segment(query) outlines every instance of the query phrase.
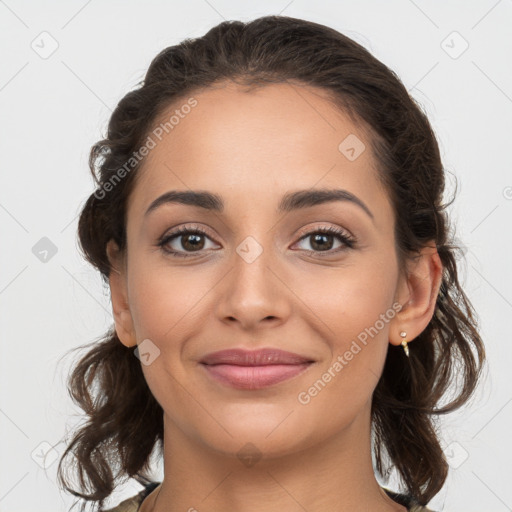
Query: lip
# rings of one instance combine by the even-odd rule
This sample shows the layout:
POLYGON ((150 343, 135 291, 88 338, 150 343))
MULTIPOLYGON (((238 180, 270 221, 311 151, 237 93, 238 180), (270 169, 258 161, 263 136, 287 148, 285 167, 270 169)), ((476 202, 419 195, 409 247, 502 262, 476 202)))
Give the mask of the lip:
POLYGON ((230 349, 208 354, 199 362, 211 377, 220 382, 239 389, 259 389, 277 384, 303 373, 314 361, 301 355, 276 349, 267 348, 258 350, 230 349))

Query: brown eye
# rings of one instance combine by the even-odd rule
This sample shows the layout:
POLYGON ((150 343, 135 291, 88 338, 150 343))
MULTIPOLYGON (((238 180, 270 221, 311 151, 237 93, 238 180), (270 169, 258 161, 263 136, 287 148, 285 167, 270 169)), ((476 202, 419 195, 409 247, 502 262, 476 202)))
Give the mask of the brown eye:
POLYGON ((305 240, 309 241, 310 247, 313 249, 304 249, 310 253, 317 253, 328 252, 328 254, 336 253, 344 250, 348 248, 354 248, 355 240, 353 237, 349 236, 342 230, 332 227, 327 227, 325 228, 319 228, 306 234, 300 239, 301 241, 305 240), (341 246, 339 246, 332 251, 335 239, 339 241, 341 246))
POLYGON ((160 246, 165 253, 178 257, 187 257, 192 256, 196 253, 202 251, 205 247, 205 238, 210 239, 205 231, 200 228, 193 228, 181 227, 166 235, 159 241, 158 246, 160 246))
POLYGON ((187 234, 181 235, 180 234, 179 239, 181 239, 181 244, 184 249, 193 251, 202 249, 204 246, 204 240, 200 239, 205 235, 194 233, 187 234))

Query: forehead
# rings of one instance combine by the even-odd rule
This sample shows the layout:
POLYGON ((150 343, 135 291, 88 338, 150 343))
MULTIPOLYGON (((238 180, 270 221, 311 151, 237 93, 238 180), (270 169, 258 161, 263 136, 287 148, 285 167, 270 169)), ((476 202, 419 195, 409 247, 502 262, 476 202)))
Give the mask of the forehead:
POLYGON ((347 115, 335 107, 324 90, 288 83, 267 85, 250 91, 233 83, 224 83, 190 95, 197 102, 193 108, 181 108, 187 104, 188 97, 173 103, 159 117, 154 126, 161 127, 173 117, 173 122, 161 135, 161 141, 150 132, 155 144, 145 159, 130 199, 129 211, 137 211, 139 215, 155 197, 169 190, 203 189, 214 192, 226 198, 227 210, 231 199, 246 197, 247 207, 267 201, 275 194, 277 199, 287 191, 302 188, 327 187, 346 188, 369 203, 387 200, 378 178, 367 132, 347 115))

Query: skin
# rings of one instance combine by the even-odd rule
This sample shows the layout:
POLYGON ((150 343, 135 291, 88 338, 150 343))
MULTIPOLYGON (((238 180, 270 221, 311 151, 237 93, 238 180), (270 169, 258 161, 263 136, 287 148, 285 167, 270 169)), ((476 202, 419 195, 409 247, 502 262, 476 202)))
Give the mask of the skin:
MULTIPOLYGON (((142 512, 206 511, 269 512, 370 510, 376 512, 407 510, 385 495, 376 480, 371 463, 370 410, 372 395, 383 367, 389 345, 400 345, 400 331, 406 331, 410 350, 414 351, 414 340, 425 328, 433 315, 443 269, 434 243, 400 273, 394 241, 394 211, 377 177, 376 164, 365 132, 332 106, 321 89, 288 84, 273 84, 248 93, 231 82, 193 94, 199 103, 149 154, 127 205, 127 252, 120 253, 112 240, 107 247, 112 267, 110 286, 116 330, 122 343, 131 348, 148 338, 161 353, 142 369, 149 387, 164 411, 164 481, 142 504, 142 512), (247 391, 227 387, 211 380, 197 362, 207 353, 233 347, 255 348, 276 347, 310 357, 316 361, 305 373, 265 389, 247 391), (275 209, 285 192, 313 188, 344 188, 360 198, 374 214, 374 220, 353 202, 333 202, 278 215, 275 209), (397 302, 403 306, 307 405, 298 402, 298 393, 308 390, 365 329, 372 325, 397 302), (192 190, 215 192, 226 201, 223 213, 214 213, 183 204, 165 204, 145 217, 144 213, 153 200, 169 190, 192 190), (166 246, 192 256, 188 258, 171 257, 156 246, 159 238, 178 226, 207 229, 203 248, 194 252, 183 235, 166 246), (357 238, 356 246, 336 252, 344 243, 327 234, 328 257, 314 242, 315 228, 334 226, 357 238), (337 147, 351 133, 365 143, 367 149, 351 162, 337 147), (253 237, 264 251, 250 264, 235 251, 247 236, 253 237), (236 453, 249 442, 262 458, 250 466, 240 460, 236 453)), ((173 105, 161 119, 167 119, 179 105, 173 105)))

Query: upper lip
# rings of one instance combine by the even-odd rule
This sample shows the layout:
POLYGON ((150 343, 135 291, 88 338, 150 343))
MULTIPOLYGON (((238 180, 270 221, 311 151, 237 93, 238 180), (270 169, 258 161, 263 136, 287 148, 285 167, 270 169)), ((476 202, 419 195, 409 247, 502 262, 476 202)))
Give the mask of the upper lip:
POLYGON ((224 364, 247 366, 282 365, 295 365, 313 362, 310 358, 304 357, 298 354, 273 348, 265 348, 257 350, 229 349, 210 353, 203 357, 200 362, 207 365, 224 364))

